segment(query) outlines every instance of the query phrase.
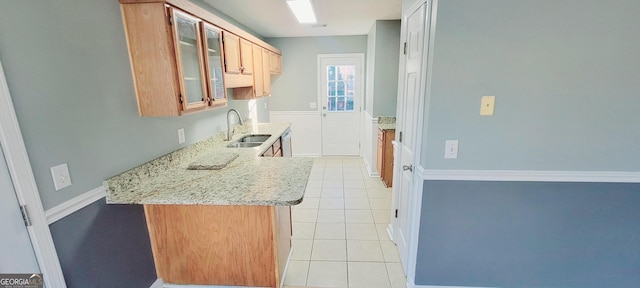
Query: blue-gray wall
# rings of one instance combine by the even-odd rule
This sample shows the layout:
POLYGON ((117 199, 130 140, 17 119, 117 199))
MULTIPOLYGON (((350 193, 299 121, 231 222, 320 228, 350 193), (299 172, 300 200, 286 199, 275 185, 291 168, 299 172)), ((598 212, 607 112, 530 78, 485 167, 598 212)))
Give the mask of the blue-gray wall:
MULTIPOLYGON (((282 61, 283 71, 281 75, 272 77, 272 96, 269 100, 270 110, 281 111, 313 111, 318 110, 309 108, 309 102, 318 102, 317 77, 317 54, 346 53, 367 53, 367 40, 366 36, 346 36, 312 37, 268 38, 264 41, 281 50, 283 54, 282 61)), ((321 103, 317 103, 317 108, 322 107, 321 103)))
POLYGON ((528 1, 492 0, 479 1, 447 0, 438 2, 430 105, 425 130, 427 136, 423 146, 422 165, 427 168, 442 169, 498 169, 639 171, 640 161, 632 161, 634 155, 640 155, 640 129, 636 129, 640 120, 638 91, 640 91, 640 41, 640 5, 639 1, 617 0, 604 2, 593 0, 552 0, 528 1), (496 95, 495 115, 491 117, 479 116, 480 98, 484 95, 496 95), (459 156, 456 160, 443 159, 444 142, 448 139, 460 139, 459 156))
POLYGON ((369 51, 373 49, 373 67, 369 67, 375 71, 371 80, 373 85, 372 97, 373 103, 373 117, 386 116, 396 116, 396 111, 398 80, 398 74, 400 51, 400 20, 376 20, 375 27, 374 47, 369 47, 369 51))
MULTIPOLYGON (((616 0, 605 3, 593 0, 527 1, 492 0, 478 1, 448 0, 438 2, 430 88, 426 92, 430 97, 422 134, 421 165, 428 169, 608 171, 640 171, 640 162, 635 160, 640 153, 640 115, 637 111, 640 106, 640 56, 637 52, 640 38, 640 2, 616 0), (496 95, 495 114, 489 117, 479 115, 480 99, 483 95, 496 95), (444 142, 449 139, 460 139, 458 159, 444 159, 444 142)), ((640 224, 638 184, 595 183, 424 181, 415 284, 430 285, 513 287, 636 287, 640 281, 640 224)))
MULTIPOLYGON (((123 24, 118 1, 50 0, 42 1, 28 0, 24 1, 0 1, 0 55, 31 164, 44 207, 48 209, 101 185, 103 180, 184 146, 177 143, 177 129, 185 128, 187 145, 226 129, 225 108, 181 117, 138 117, 123 24), (62 163, 68 163, 73 186, 55 192, 49 168, 62 163)), ((229 108, 239 108, 243 114, 247 113, 247 101, 231 101, 229 108)), ((264 121, 268 117, 263 104, 266 100, 258 100, 259 118, 264 121)))
POLYGON ((142 205, 106 205, 104 198, 50 225, 51 232, 68 288, 110 288, 130 287, 135 288, 148 288, 157 278, 143 209, 142 205))
POLYGON ((640 283, 640 208, 640 184, 601 183, 455 181, 425 181, 420 228, 416 275, 416 285, 431 285, 479 287, 572 287, 581 288, 618 287, 622 288, 637 287, 640 283))
MULTIPOLYGON (((102 185, 103 180, 184 146, 208 137, 226 128, 225 112, 229 108, 237 108, 246 117, 250 101, 231 101, 228 107, 181 117, 138 117, 127 48, 118 0, 27 0, 22 1, 0 1, 0 56, 32 168, 44 208, 48 209, 102 185), (73 185, 59 191, 54 190, 49 167, 68 162, 73 185), (185 128, 187 143, 178 146, 177 133, 178 128, 185 128)), ((142 207, 135 205, 107 205, 101 200, 50 225, 53 238, 68 287, 149 287, 156 278, 142 207)), ((255 102, 258 120, 266 121, 268 114, 264 107, 266 98, 255 102)), ((204 5, 202 1, 196 0, 195 4, 204 5)), ((215 9, 204 7, 215 13, 215 9)))

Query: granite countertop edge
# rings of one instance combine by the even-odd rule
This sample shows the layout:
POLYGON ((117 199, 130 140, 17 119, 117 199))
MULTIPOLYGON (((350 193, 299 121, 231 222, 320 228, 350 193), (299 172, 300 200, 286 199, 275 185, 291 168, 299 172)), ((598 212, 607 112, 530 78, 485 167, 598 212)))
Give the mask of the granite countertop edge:
POLYGON ((237 126, 233 141, 247 134, 272 134, 262 145, 252 148, 227 148, 226 131, 220 133, 201 141, 177 150, 105 180, 103 184, 106 189, 106 203, 112 204, 228 205, 269 206, 292 206, 302 202, 307 183, 313 162, 312 158, 294 157, 261 157, 262 153, 276 142, 280 136, 290 129, 290 123, 262 123, 237 126), (187 170, 188 164, 205 155, 230 152, 238 153, 239 157, 220 170, 187 170))

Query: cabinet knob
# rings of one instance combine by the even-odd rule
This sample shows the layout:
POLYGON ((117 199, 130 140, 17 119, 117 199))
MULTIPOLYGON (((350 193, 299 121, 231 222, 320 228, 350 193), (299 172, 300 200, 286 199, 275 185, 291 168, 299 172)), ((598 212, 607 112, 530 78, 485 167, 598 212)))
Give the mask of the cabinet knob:
POLYGON ((403 171, 408 171, 413 172, 413 168, 411 164, 409 165, 403 165, 402 167, 403 171))

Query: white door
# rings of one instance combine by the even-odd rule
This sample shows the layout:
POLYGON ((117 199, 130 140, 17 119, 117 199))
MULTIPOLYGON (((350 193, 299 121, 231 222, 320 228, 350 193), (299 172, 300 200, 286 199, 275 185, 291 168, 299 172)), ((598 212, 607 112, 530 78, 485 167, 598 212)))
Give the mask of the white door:
POLYGON ((422 75, 422 66, 424 47, 426 4, 424 4, 408 16, 406 23, 407 47, 405 58, 404 85, 401 110, 402 108, 400 133, 402 133, 402 139, 398 139, 401 172, 396 204, 398 211, 396 222, 398 227, 394 231, 394 240, 398 248, 402 263, 407 272, 408 240, 411 222, 410 215, 410 200, 414 185, 414 156, 417 131, 416 131, 421 91, 422 75))
POLYGON ((364 54, 346 54, 342 55, 319 55, 319 85, 322 120, 322 155, 360 155, 360 111, 363 87, 363 80, 362 73, 364 58, 364 54))
POLYGON ((27 230, 23 221, 18 202, 2 149, 0 149, 0 226, 2 230, 0 234, 0 273, 40 273, 40 271, 27 230))

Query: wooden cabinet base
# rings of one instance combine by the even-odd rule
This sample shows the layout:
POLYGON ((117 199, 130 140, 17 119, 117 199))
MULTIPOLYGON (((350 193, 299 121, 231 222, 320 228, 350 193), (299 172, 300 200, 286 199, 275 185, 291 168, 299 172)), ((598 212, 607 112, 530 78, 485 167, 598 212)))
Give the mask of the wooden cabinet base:
POLYGON ((385 187, 392 187, 393 175, 393 163, 394 159, 393 150, 393 145, 391 142, 395 137, 395 129, 389 130, 383 130, 379 129, 378 133, 377 156, 377 167, 380 174, 385 187))
POLYGON ((289 207, 257 206, 170 205, 144 205, 157 274, 165 283, 180 284, 280 287, 284 264, 287 260, 282 255, 289 255, 291 230, 289 207), (288 229, 289 233, 282 233, 288 229))

